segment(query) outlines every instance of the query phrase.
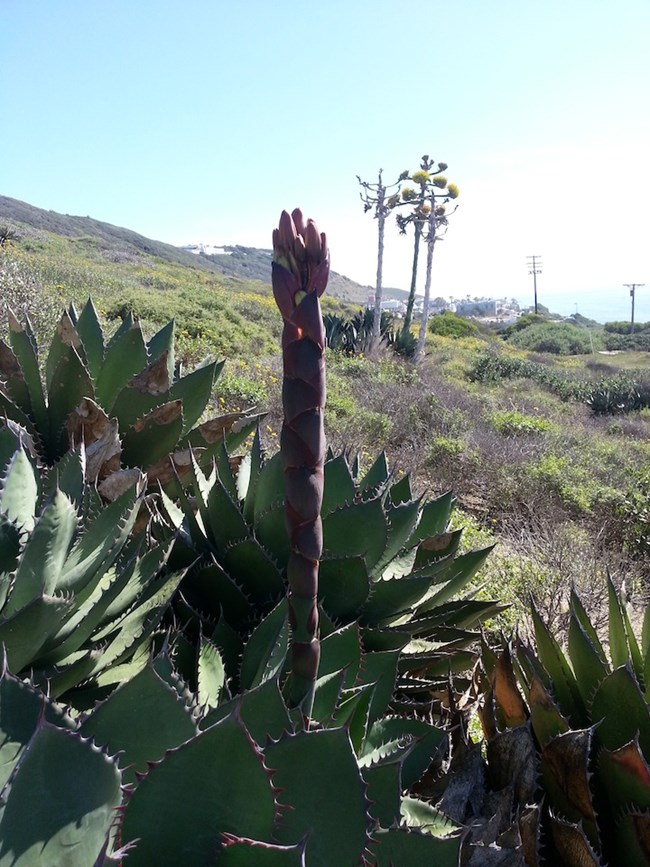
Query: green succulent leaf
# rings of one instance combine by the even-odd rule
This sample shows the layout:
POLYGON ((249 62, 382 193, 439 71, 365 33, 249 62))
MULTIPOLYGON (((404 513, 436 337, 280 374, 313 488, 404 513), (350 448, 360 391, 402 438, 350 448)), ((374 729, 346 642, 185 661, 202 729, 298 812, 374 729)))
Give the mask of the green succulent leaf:
POLYGON ((231 835, 225 835, 226 839, 225 847, 221 851, 216 863, 218 867, 272 867, 306 867, 304 856, 305 844, 301 843, 291 846, 281 846, 252 840, 231 835))
POLYGON ((321 651, 318 674, 320 677, 345 670, 344 684, 345 688, 351 688, 356 681, 361 659, 361 648, 358 624, 354 622, 338 629, 321 640, 321 651))
POLYGON ((189 600, 196 598, 198 606, 210 611, 216 611, 221 610, 228 621, 235 626, 246 623, 253 616, 253 607, 249 598, 244 592, 223 569, 211 555, 212 562, 197 571, 192 571, 186 581, 184 588, 189 600))
POLYGON ((292 732, 293 728, 286 705, 282 697, 276 677, 265 681, 259 686, 251 690, 246 690, 208 713, 201 723, 201 728, 204 730, 234 712, 242 721, 256 743, 261 745, 266 744, 269 739, 277 740, 288 732, 292 732))
POLYGON ((459 592, 484 564, 494 546, 489 547, 475 551, 471 551, 456 558, 436 577, 436 584, 441 585, 439 589, 427 598, 418 608, 418 612, 426 612, 431 611, 441 606, 459 592))
POLYGON ((454 504, 453 495, 449 492, 433 500, 427 502, 423 505, 419 522, 408 543, 409 547, 415 547, 426 539, 442 534, 447 530, 454 504))
MULTIPOLYGON (((104 628, 103 632, 93 634, 93 640, 98 643, 107 637, 109 641, 95 668, 94 674, 97 675, 111 667, 115 667, 132 657, 138 647, 149 644, 153 632, 159 624, 164 612, 183 577, 183 571, 168 575, 164 574, 151 583, 137 605, 120 619, 104 628)), ((119 682, 111 679, 105 683, 119 682)))
POLYGON ((154 362, 164 355, 166 355, 167 370, 169 381, 173 381, 175 369, 174 347, 175 333, 175 321, 171 320, 156 333, 147 343, 147 355, 151 363, 154 362))
POLYGON ((74 867, 78 865, 95 863, 107 839, 114 821, 114 812, 121 800, 120 775, 115 763, 89 743, 72 733, 44 722, 38 728, 16 767, 0 808, 0 866, 15 867, 74 867))
POLYGON ((322 559, 319 565, 319 600, 330 616, 336 620, 350 620, 357 616, 367 599, 370 587, 370 581, 366 564, 362 557, 343 557, 336 559, 322 559))
POLYGON ((402 784, 405 790, 411 788, 423 775, 435 757, 447 749, 447 734, 442 730, 422 720, 396 716, 379 719, 369 729, 361 755, 362 759, 387 744, 398 742, 406 743, 414 742, 404 761, 402 771, 402 784))
POLYGON ((376 498, 358 504, 348 505, 325 516, 323 520, 323 556, 327 558, 348 557, 362 557, 365 561, 368 570, 372 571, 384 552, 387 542, 387 527, 382 504, 380 499, 376 498))
POLYGON ((346 730, 339 728, 309 732, 300 732, 268 745, 265 751, 268 766, 274 768, 273 783, 282 790, 281 803, 287 807, 276 827, 276 837, 280 843, 290 844, 307 836, 306 862, 314 867, 330 867, 335 864, 358 864, 367 842, 366 830, 367 822, 364 786, 346 730), (314 781, 318 781, 318 798, 313 797, 314 781))
POLYGON ((454 823, 446 816, 427 802, 416 798, 407 796, 401 799, 400 810, 401 817, 409 828, 417 827, 436 837, 444 837, 454 834, 460 830, 459 826, 454 823))
POLYGON ((344 684, 345 671, 344 669, 318 677, 315 683, 313 707, 311 713, 311 719, 326 727, 333 716, 340 699, 344 684))
POLYGON ((0 411, 7 422, 24 432, 25 436, 35 442, 41 443, 41 438, 35 425, 31 417, 22 411, 15 403, 0 382, 0 411))
POLYGON ((0 675, 0 792, 4 788, 43 716, 46 720, 64 728, 73 728, 74 724, 70 718, 65 715, 62 709, 55 705, 42 693, 30 684, 11 675, 6 669, 3 661, 3 669, 0 675))
POLYGON ((43 487, 43 495, 52 497, 57 489, 66 495, 79 512, 83 503, 83 498, 85 478, 85 454, 82 450, 74 449, 66 452, 64 456, 52 466, 48 473, 46 482, 43 487))
POLYGON ((528 700, 530 708, 530 718, 534 733, 539 743, 543 747, 559 734, 569 731, 570 725, 560 711, 549 692, 541 681, 535 677, 532 682, 528 694, 528 700))
POLYGON ((390 500, 393 505, 396 506, 410 502, 413 498, 410 480, 410 476, 406 474, 397 482, 390 487, 390 500))
POLYGON ((373 867, 411 867, 415 865, 434 864, 438 867, 457 867, 460 855, 460 836, 439 838, 421 832, 404 829, 381 830, 374 833, 369 864, 373 867))
POLYGON ((37 520, 21 554, 14 582, 14 587, 3 614, 8 617, 13 615, 37 596, 53 596, 60 590, 59 581, 77 530, 77 516, 75 508, 64 494, 57 490, 52 500, 45 508, 37 520))
POLYGON ((21 530, 30 531, 34 528, 39 490, 36 474, 32 464, 23 448, 19 448, 13 455, 1 484, 0 491, 0 511, 21 530))
POLYGON ((149 414, 157 407, 175 400, 170 394, 170 389, 172 378, 169 372, 168 357, 166 351, 130 379, 116 397, 110 414, 119 419, 119 425, 121 430, 131 427, 141 418, 149 414))
POLYGON ((147 468, 155 464, 173 451, 180 438, 184 426, 183 407, 182 401, 174 400, 158 406, 139 420, 124 433, 122 444, 122 460, 126 466, 147 468))
POLYGON ((147 351, 139 323, 135 321, 129 313, 106 346, 103 365, 96 379, 96 399, 109 415, 117 396, 131 378, 145 368, 147 364, 147 351))
POLYGON ((91 376, 96 382, 102 367, 104 356, 104 338, 97 311, 90 297, 84 307, 75 325, 76 330, 82 342, 85 356, 91 376))
POLYGON ((198 652, 198 700, 202 707, 216 707, 221 699, 226 682, 226 673, 224 664, 217 647, 208 639, 201 635, 198 652))
POLYGON ((269 773, 264 766, 262 755, 235 714, 231 715, 170 752, 140 782, 125 807, 121 838, 125 841, 139 839, 138 845, 128 854, 133 866, 176 867, 180 864, 208 864, 213 862, 223 843, 223 834, 246 835, 262 840, 272 840, 276 804, 269 773))
POLYGON ((610 750, 618 749, 638 737, 643 754, 650 757, 650 711, 636 680, 628 666, 622 666, 607 676, 600 684, 593 698, 591 709, 592 722, 597 723, 596 734, 598 741, 610 750))
POLYGON ((367 766, 362 769, 362 774, 367 786, 367 796, 370 804, 369 809, 370 816, 379 825, 385 827, 393 826, 399 822, 400 812, 401 772, 402 760, 400 756, 392 761, 367 766))
POLYGON ((178 694, 160 678, 151 665, 147 666, 133 678, 119 687, 104 702, 97 706, 80 727, 81 736, 92 738, 97 745, 106 748, 112 754, 119 753, 125 782, 136 782, 136 773, 145 773, 148 763, 161 759, 167 750, 177 746, 197 735, 197 728, 188 710, 179 698, 178 694))
POLYGON ((282 601, 261 622, 254 630, 245 646, 242 658, 240 674, 240 682, 242 689, 251 689, 274 677, 283 669, 289 644, 289 631, 286 599, 282 601))
POLYGON ((374 498, 380 490, 384 488, 389 478, 389 470, 386 453, 382 451, 377 457, 367 472, 359 483, 359 491, 364 499, 374 498))
POLYGON ((48 390, 48 421, 47 454, 48 460, 52 461, 64 454, 68 447, 68 433, 66 429, 66 423, 71 413, 83 398, 94 399, 94 390, 92 381, 84 364, 74 346, 63 344, 63 350, 51 375, 48 390))
POLYGON ((583 700, 574 675, 558 643, 548 630, 534 605, 532 605, 531 610, 538 653, 541 661, 551 678, 556 698, 562 713, 574 726, 587 724, 588 719, 583 700))
POLYGON ((604 657, 592 641, 588 633, 583 627, 581 620, 573 612, 569 622, 568 641, 568 651, 575 675, 575 679, 585 705, 589 705, 597 689, 609 672, 609 668, 604 657))
POLYGON ((609 574, 607 578, 608 602, 608 628, 609 646, 610 654, 613 666, 615 668, 625 665, 628 659, 628 648, 626 631, 619 598, 609 574))
POLYGON ((400 656, 400 651, 386 651, 382 652, 363 653, 357 680, 358 685, 367 684, 373 686, 373 693, 368 714, 368 725, 370 725, 387 711, 395 687, 398 663, 400 656))
POLYGON ((41 596, 35 598, 10 617, 0 621, 0 643, 4 645, 10 669, 18 673, 38 659, 39 652, 50 636, 56 633, 73 609, 74 603, 70 598, 41 596))
POLYGON ((431 586, 432 579, 428 577, 411 577, 407 578, 375 581, 372 585, 370 595, 360 611, 361 624, 366 625, 382 623, 387 624, 393 619, 412 609, 427 593, 431 586))
POLYGON ((326 461, 324 468, 324 489, 321 513, 323 517, 353 502, 356 491, 355 483, 345 456, 341 454, 326 461))
POLYGON ((420 501, 412 501, 393 506, 387 510, 388 530, 386 547, 379 561, 373 569, 373 577, 379 577, 384 569, 406 544, 417 524, 421 509, 420 501))
POLYGON ((134 525, 141 499, 141 495, 135 487, 126 491, 117 499, 101 510, 95 519, 88 523, 83 534, 79 537, 66 561, 58 582, 59 590, 75 593, 78 603, 87 598, 96 584, 94 580, 98 574, 103 574, 119 555, 134 525))
POLYGON ((29 319, 25 317, 25 326, 21 325, 10 310, 8 314, 9 324, 9 341, 14 354, 19 364, 29 391, 32 415, 37 429, 41 431, 47 431, 47 413, 37 354, 36 343, 29 319))
POLYGON ((263 465, 263 460, 259 424, 258 422, 250 452, 245 456, 239 471, 237 480, 238 498, 243 501, 243 510, 244 518, 249 526, 253 524, 255 512, 255 504, 257 488, 263 465))
POLYGON ((347 730, 354 750, 357 755, 361 753, 370 722, 370 712, 375 690, 374 684, 364 684, 353 688, 342 694, 340 702, 336 708, 332 718, 334 724, 347 730))

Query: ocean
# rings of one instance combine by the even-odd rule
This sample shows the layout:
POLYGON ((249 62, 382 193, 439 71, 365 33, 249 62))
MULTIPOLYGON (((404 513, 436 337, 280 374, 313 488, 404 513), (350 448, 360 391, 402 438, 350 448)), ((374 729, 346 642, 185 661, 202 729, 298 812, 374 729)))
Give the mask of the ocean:
MULTIPOLYGON (((538 303, 543 304, 553 313, 558 313, 568 317, 576 312, 600 323, 615 321, 630 321, 631 313, 631 300, 628 289, 623 286, 615 291, 601 290, 602 291, 571 290, 561 294, 557 293, 538 291, 538 303)), ((635 293, 635 323, 650 321, 650 282, 644 286, 638 286, 635 293)), ((532 305, 533 297, 517 298, 522 307, 532 305)))

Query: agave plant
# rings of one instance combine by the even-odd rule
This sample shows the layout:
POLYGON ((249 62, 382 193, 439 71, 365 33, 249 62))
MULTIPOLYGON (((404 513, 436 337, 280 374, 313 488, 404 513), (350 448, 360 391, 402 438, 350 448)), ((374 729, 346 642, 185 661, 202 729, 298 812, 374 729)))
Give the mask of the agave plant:
MULTIPOLYGON (((367 352, 372 344, 373 310, 361 310, 350 319, 338 314, 328 313, 323 317, 325 333, 325 341, 328 348, 351 355, 367 352)), ((394 330, 394 317, 388 312, 383 310, 380 321, 379 343, 397 347, 397 342, 394 330)))
POLYGON ((578 596, 572 594, 567 652, 563 651, 533 608, 537 656, 519 642, 495 654, 485 646, 483 656, 488 682, 481 718, 488 743, 487 751, 490 780, 495 789, 514 784, 516 808, 520 811, 518 826, 527 865, 612 865, 625 863, 626 867, 640 867, 650 862, 650 720, 650 609, 646 609, 641 642, 636 638, 623 597, 608 579, 609 619, 608 654, 578 596))
POLYGON ((0 641, 12 670, 19 675, 28 673, 54 697, 65 695, 68 702, 84 704, 83 694, 98 695, 113 687, 125 674, 145 664, 152 635, 182 577, 182 572, 163 574, 168 548, 157 546, 145 552, 142 536, 130 536, 143 498, 143 482, 135 484, 104 509, 95 489, 85 482, 84 448, 69 452, 43 477, 23 446, 17 443, 9 427, 0 429, 0 641))
POLYGON ((87 714, 74 720, 30 683, 14 678, 4 665, 0 679, 0 863, 49 867, 117 864, 125 850, 132 865, 265 865, 287 867, 364 863, 372 867, 410 867, 418 862, 457 867, 460 847, 459 829, 426 801, 402 794, 409 781, 445 744, 445 735, 433 726, 413 720, 388 719, 367 727, 363 713, 349 714, 350 701, 333 700, 346 726, 331 718, 316 730, 297 729, 274 677, 228 701, 222 664, 214 644, 204 639, 199 655, 199 692, 193 695, 179 678, 168 655, 162 652, 87 714))
MULTIPOLYGON (((470 670, 478 637, 473 628, 502 608, 497 603, 477 600, 462 592, 491 549, 456 555, 462 532, 447 530, 454 502, 450 493, 429 501, 413 495, 409 476, 394 480, 383 452, 363 475, 357 460, 350 462, 345 454, 328 454, 324 467, 324 488, 321 508, 323 547, 319 570, 318 597, 322 638, 342 627, 358 630, 365 652, 385 662, 391 658, 399 673, 394 708, 429 708, 433 691, 446 684, 449 673, 470 670)), ((168 529, 159 524, 156 531, 168 540, 173 530, 179 537, 172 558, 179 567, 190 567, 175 605, 178 619, 196 639, 201 630, 210 634, 216 629, 232 688, 253 686, 241 649, 250 633, 277 645, 277 665, 283 666, 289 640, 286 594, 290 544, 284 518, 283 469, 279 453, 265 460, 257 433, 250 453, 241 463, 231 461, 224 447, 217 454, 209 477, 193 462, 189 488, 181 490, 181 508, 162 492, 160 509, 168 529)))
POLYGON ((150 484, 156 480, 168 482, 172 475, 171 460, 182 475, 191 448, 208 457, 225 435, 231 448, 236 448, 254 428, 257 417, 235 412, 199 424, 224 361, 206 363, 184 376, 177 376, 174 354, 174 325, 172 321, 146 342, 138 321, 129 313, 107 343, 95 307, 90 299, 79 315, 73 305, 61 317, 44 364, 44 383, 41 378, 39 350, 28 318, 23 324, 8 310, 9 343, 0 340, 0 412, 23 428, 33 441, 43 461, 50 465, 63 456, 71 445, 83 441, 86 448, 86 473, 90 481, 99 480, 103 495, 111 499, 131 485, 139 470, 146 470, 150 484))

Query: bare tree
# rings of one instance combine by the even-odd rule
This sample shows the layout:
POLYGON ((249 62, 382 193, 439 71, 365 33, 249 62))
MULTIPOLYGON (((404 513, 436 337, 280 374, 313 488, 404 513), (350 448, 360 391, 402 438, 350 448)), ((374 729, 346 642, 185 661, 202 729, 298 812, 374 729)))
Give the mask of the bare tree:
POLYGON ((363 189, 360 195, 363 202, 365 212, 374 211, 374 216, 378 221, 378 251, 372 339, 371 346, 372 351, 378 346, 380 340, 381 306, 383 286, 382 282, 385 222, 392 209, 400 204, 400 197, 399 192, 401 184, 409 175, 408 171, 402 172, 397 181, 387 186, 383 180, 383 168, 378 171, 378 179, 376 183, 365 182, 357 175, 358 180, 363 189), (390 190, 396 191, 389 195, 390 190))

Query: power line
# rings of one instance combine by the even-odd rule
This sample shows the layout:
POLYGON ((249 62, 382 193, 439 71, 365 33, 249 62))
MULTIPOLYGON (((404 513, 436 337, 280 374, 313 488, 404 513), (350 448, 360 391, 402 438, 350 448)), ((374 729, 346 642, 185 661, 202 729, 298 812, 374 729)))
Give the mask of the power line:
POLYGON ((634 330, 634 320, 635 298, 635 291, 637 287, 643 286, 646 284, 636 283, 629 284, 622 284, 626 287, 630 289, 631 303, 631 319, 630 334, 633 334, 634 330))
POLYGON ((532 255, 534 256, 527 256, 529 270, 529 274, 533 274, 534 290, 534 311, 536 315, 538 312, 537 289, 536 275, 542 273, 542 269, 541 256, 532 255))

